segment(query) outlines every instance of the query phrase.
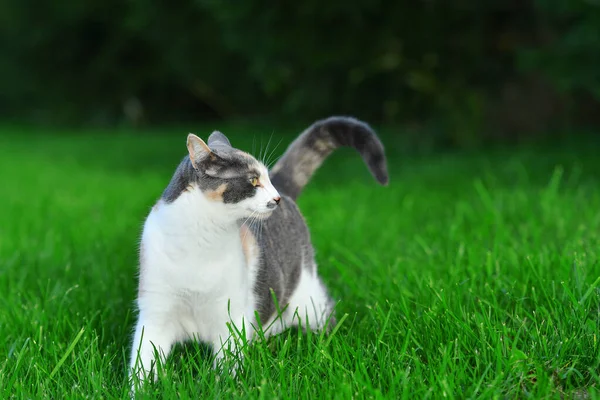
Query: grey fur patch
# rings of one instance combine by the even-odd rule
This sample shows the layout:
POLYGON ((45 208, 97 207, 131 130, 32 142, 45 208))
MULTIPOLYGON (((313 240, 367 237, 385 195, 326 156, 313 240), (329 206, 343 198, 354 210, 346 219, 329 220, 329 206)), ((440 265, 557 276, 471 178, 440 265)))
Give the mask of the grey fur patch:
POLYGON ((266 323, 277 311, 270 290, 272 289, 281 308, 287 303, 298 285, 302 268, 307 268, 311 273, 315 274, 314 252, 311 244, 309 230, 296 204, 288 197, 282 196, 279 206, 269 218, 262 222, 262 228, 255 226, 251 227, 261 251, 260 264, 254 290, 257 300, 256 308, 262 323, 266 323))
POLYGON ((209 136, 207 144, 212 150, 212 148, 223 147, 232 147, 231 144, 226 136, 222 133, 218 131, 215 131, 209 136))
POLYGON ((278 190, 291 198, 296 199, 315 171, 332 151, 337 148, 343 146, 353 147, 359 152, 370 171, 380 184, 384 185, 388 184, 388 175, 384 147, 375 133, 366 123, 350 117, 332 117, 316 122, 304 131, 289 147, 270 172, 270 177, 273 184, 278 190))
POLYGON ((192 165, 189 156, 184 157, 177 168, 169 184, 163 193, 162 198, 167 204, 176 200, 190 185, 195 184, 204 192, 216 190, 224 184, 227 185, 222 197, 224 203, 235 203, 255 195, 257 189, 250 182, 250 178, 257 175, 257 160, 221 141, 223 134, 221 138, 218 134, 215 140, 211 141, 212 145, 211 149, 213 153, 211 157, 205 157, 196 162, 196 168, 192 165))
POLYGON ((247 177, 241 177, 243 178, 227 179, 227 187, 223 194, 223 203, 236 203, 241 201, 247 198, 253 197, 256 193, 257 187, 252 185, 247 177))
POLYGON ((190 184, 198 182, 197 172, 194 168, 188 156, 186 156, 179 164, 170 182, 164 191, 163 190, 162 199, 167 203, 171 203, 177 199, 187 188, 190 184))

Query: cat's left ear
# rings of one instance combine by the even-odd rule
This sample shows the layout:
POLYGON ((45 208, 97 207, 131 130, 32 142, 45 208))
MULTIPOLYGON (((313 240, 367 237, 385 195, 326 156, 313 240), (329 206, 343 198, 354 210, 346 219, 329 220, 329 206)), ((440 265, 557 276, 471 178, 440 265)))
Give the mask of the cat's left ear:
POLYGON ((218 131, 215 131, 209 136, 208 141, 208 146, 211 148, 223 146, 227 147, 231 147, 231 145, 227 137, 222 133, 218 131))
POLYGON ((204 141, 194 134, 190 133, 187 138, 187 146, 191 163, 195 169, 199 169, 198 168, 199 163, 207 157, 214 157, 214 156, 211 150, 204 141))

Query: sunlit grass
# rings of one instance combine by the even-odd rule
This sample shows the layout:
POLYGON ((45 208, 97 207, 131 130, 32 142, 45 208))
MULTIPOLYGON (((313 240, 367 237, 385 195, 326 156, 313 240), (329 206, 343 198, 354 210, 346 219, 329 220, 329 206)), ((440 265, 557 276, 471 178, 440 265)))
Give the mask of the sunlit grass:
MULTIPOLYGON (((600 247, 600 161, 590 145, 518 149, 475 154, 449 154, 408 157, 400 139, 385 134, 392 181, 386 189, 377 186, 356 154, 343 150, 327 161, 301 196, 299 204, 310 226, 322 277, 338 301, 338 318, 348 315, 332 337, 291 331, 247 348, 242 370, 236 378, 214 373, 209 351, 202 345, 178 346, 157 383, 147 388, 148 398, 174 398, 260 397, 265 398, 497 398, 598 397, 600 358, 600 267, 597 254, 600 247)), ((166 185, 185 148, 186 131, 78 135, 72 132, 51 136, 5 129, 0 137, 0 344, 0 398, 126 398, 125 370, 133 323, 138 239, 143 219, 166 185)), ((267 143, 273 129, 224 127, 234 145, 249 151, 267 143)), ((295 134, 275 131, 271 147, 284 137, 276 152, 281 153, 295 134)))

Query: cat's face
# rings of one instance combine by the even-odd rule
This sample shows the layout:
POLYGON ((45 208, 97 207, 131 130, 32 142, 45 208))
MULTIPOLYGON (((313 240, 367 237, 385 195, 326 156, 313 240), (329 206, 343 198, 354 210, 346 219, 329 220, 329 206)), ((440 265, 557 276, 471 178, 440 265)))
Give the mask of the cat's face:
POLYGON ((187 145, 191 162, 198 175, 198 184, 205 197, 217 206, 222 207, 226 213, 234 219, 254 217, 261 219, 267 218, 278 206, 280 199, 280 195, 270 182, 267 169, 264 165, 249 154, 232 147, 228 139, 221 132, 213 132, 208 140, 208 145, 198 137, 192 134, 188 135, 187 145))

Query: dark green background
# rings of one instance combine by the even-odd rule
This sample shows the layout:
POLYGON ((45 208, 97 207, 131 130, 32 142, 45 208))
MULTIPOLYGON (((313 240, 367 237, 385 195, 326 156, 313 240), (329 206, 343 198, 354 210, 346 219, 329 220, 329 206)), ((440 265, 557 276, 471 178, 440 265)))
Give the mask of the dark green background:
POLYGON ((126 125, 142 126, 224 119, 264 119, 307 124, 316 118, 334 114, 351 114, 375 124, 402 125, 406 132, 427 135, 440 143, 477 144, 486 139, 554 131, 574 127, 600 126, 600 1, 596 0, 435 0, 275 1, 255 0, 233 1, 199 0, 92 0, 88 1, 6 0, 0 4, 0 119, 45 125, 113 126, 126 125))

